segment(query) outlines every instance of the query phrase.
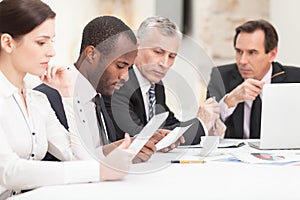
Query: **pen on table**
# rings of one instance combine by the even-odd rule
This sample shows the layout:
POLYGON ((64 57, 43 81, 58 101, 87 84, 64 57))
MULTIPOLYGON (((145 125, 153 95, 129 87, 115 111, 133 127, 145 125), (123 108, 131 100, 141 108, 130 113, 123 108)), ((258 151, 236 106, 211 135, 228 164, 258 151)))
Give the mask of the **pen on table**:
POLYGON ((196 163, 205 163, 205 161, 203 160, 171 160, 171 163, 185 164, 196 163))

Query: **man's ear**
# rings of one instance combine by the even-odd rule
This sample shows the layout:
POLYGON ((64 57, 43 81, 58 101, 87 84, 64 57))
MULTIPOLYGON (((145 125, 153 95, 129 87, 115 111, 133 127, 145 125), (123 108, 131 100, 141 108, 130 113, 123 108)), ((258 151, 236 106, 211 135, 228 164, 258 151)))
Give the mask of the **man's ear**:
POLYGON ((275 47, 274 49, 269 52, 270 56, 269 60, 270 62, 270 63, 274 61, 277 55, 278 49, 278 47, 275 47))
POLYGON ((1 50, 2 48, 5 52, 10 53, 11 53, 14 47, 15 46, 14 41, 11 35, 6 33, 2 34, 1 37, 0 42, 1 46, 1 50))
POLYGON ((95 47, 91 45, 89 45, 85 50, 85 56, 87 60, 90 64, 92 64, 95 57, 95 47))

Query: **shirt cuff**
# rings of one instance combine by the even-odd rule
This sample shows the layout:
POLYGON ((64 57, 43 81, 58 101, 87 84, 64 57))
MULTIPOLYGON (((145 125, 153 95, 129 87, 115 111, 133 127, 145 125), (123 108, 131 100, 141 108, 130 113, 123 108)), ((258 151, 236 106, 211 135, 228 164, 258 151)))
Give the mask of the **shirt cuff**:
POLYGON ((234 111, 236 107, 234 107, 228 108, 227 104, 224 101, 227 96, 227 93, 219 102, 220 108, 221 110, 220 115, 222 120, 225 121, 226 121, 229 116, 232 115, 232 114, 234 111))
POLYGON ((64 175, 65 173, 64 179, 64 184, 75 183, 97 182, 100 180, 100 166, 98 162, 93 160, 89 161, 79 161, 63 162, 64 166, 64 175))
POLYGON ((204 131, 205 135, 208 136, 208 130, 204 122, 198 117, 197 118, 200 122, 204 131))

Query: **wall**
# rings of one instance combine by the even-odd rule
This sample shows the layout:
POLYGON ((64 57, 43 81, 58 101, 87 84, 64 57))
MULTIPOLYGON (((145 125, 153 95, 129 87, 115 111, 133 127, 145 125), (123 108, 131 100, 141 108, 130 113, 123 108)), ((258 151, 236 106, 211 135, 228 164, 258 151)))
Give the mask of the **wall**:
POLYGON ((269 20, 269 0, 253 0, 249 1, 245 0, 192 0, 193 6, 192 12, 193 18, 192 26, 193 28, 191 35, 195 40, 200 42, 200 43, 208 54, 217 65, 234 61, 233 39, 235 27, 248 20, 263 18, 269 20))
MULTIPOLYGON (((87 22, 99 14, 99 9, 100 5, 99 0, 84 0, 86 1, 78 0, 42 0, 46 3, 56 12, 56 36, 54 39, 54 45, 56 52, 56 56, 51 59, 51 63, 57 65, 61 66, 73 64, 76 60, 78 56, 79 52, 82 31, 87 22)), ((27 75, 25 80, 28 87, 33 87, 40 84, 40 80, 36 76, 27 75)))
POLYGON ((300 66, 299 46, 300 44, 300 27, 298 23, 298 19, 300 18, 299 8, 300 6, 300 2, 296 0, 288 0, 282 1, 274 0, 270 0, 270 20, 274 25, 277 29, 279 36, 279 53, 276 59, 284 64, 290 64, 300 66))

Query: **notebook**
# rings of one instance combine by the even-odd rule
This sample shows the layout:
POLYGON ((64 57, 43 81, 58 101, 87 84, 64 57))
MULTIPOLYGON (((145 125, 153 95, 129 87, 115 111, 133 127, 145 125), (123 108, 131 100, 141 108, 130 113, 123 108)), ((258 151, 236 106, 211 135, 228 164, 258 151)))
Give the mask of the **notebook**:
POLYGON ((300 83, 281 83, 279 84, 268 84, 264 85, 262 93, 261 136, 259 142, 249 142, 248 144, 253 147, 260 149, 300 149, 300 97, 299 93, 300 89, 300 83))

